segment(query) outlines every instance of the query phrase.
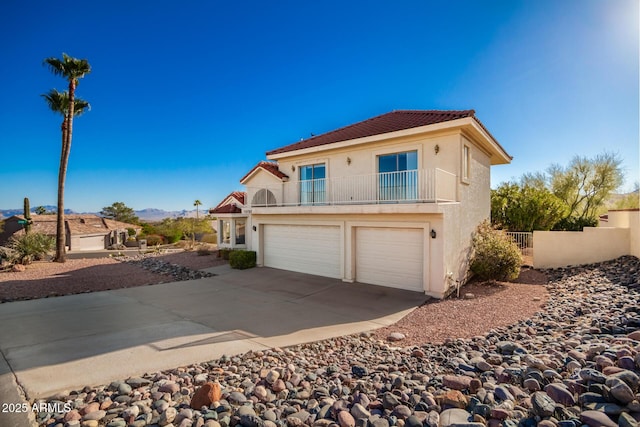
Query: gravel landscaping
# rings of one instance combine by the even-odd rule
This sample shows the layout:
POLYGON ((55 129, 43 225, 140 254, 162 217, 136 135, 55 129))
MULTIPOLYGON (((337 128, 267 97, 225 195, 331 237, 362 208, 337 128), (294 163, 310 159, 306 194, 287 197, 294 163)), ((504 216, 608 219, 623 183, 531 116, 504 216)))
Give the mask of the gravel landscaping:
MULTIPOLYGON (((442 344, 428 343, 406 346, 404 342, 389 343, 372 334, 344 337, 291 347, 250 353, 121 380, 97 387, 91 386, 46 400, 50 403, 67 402, 72 409, 65 413, 38 413, 37 418, 41 425, 131 426, 288 427, 338 427, 555 426, 565 427, 594 426, 636 426, 640 417, 640 260, 625 256, 615 261, 565 269, 548 270, 544 306, 539 312, 514 323, 475 333, 474 324, 493 314, 486 309, 490 295, 504 295, 504 289, 468 300, 466 323, 442 344), (459 338, 467 333, 476 334, 470 338, 459 338)), ((509 312, 540 303, 532 299, 512 307, 513 301, 502 300, 499 311, 509 312)), ((448 318, 424 319, 445 329, 456 314, 452 312, 448 318)))
POLYGON ((27 266, 26 271, 20 272, 0 272, 0 302, 7 302, 75 294, 166 283, 210 276, 210 274, 198 270, 223 264, 228 261, 217 258, 215 254, 202 256, 192 251, 187 251, 169 254, 148 254, 144 256, 82 259, 69 259, 66 263, 36 262, 27 266))

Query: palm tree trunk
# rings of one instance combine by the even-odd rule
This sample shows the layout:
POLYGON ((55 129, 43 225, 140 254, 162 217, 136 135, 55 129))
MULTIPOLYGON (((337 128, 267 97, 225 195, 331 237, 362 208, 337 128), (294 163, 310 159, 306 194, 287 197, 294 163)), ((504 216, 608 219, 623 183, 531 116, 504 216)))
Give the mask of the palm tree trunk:
POLYGON ((61 156, 59 168, 58 181, 57 215, 56 234, 56 254, 54 260, 56 262, 64 263, 65 261, 66 232, 64 212, 64 189, 69 153, 67 143, 66 145, 68 134, 67 119, 65 116, 61 128, 62 137, 61 152, 61 156))
POLYGON ((58 186, 58 198, 56 240, 56 254, 55 261, 63 263, 65 262, 66 231, 64 213, 64 188, 72 138, 73 119, 75 103, 75 94, 76 82, 72 77, 69 81, 69 105, 67 114, 63 123, 61 160, 59 169, 58 186))

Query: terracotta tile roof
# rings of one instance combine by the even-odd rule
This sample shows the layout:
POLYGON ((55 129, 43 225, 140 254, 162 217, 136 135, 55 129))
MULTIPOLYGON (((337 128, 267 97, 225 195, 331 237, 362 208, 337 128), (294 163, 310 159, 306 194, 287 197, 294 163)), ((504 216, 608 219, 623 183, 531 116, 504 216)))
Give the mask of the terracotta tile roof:
POLYGON ((286 174, 279 170, 277 163, 265 161, 261 161, 248 172, 240 181, 241 183, 253 173, 253 172, 259 168, 261 168, 268 172, 269 172, 275 176, 280 179, 289 178, 286 174))
POLYGON ((210 211, 211 214, 232 213, 242 213, 242 209, 234 204, 228 204, 223 206, 217 207, 211 210, 210 211))
MULTIPOLYGON (((414 128, 469 117, 475 117, 475 110, 398 110, 387 113, 313 137, 265 153, 269 155, 282 153, 365 137, 414 128)), ((478 121, 485 130, 484 126, 478 121)))
POLYGON ((234 191, 225 197, 216 207, 209 210, 209 214, 222 213, 242 213, 241 208, 232 202, 224 204, 231 198, 235 199, 240 205, 244 206, 246 196, 245 192, 238 191, 234 191), (234 211, 232 208, 238 209, 234 211))

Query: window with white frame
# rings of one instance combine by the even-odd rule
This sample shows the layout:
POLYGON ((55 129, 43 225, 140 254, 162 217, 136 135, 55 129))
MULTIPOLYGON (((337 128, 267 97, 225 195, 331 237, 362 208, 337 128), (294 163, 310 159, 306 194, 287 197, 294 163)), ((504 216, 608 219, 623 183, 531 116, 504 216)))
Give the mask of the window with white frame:
POLYGON ((410 151, 408 152, 393 153, 378 156, 378 199, 384 201, 395 201, 412 200, 417 199, 418 191, 418 160, 417 151, 410 151))
POLYGON ((222 243, 226 244, 230 244, 231 240, 231 221, 228 219, 224 219, 226 220, 222 220, 222 243))
POLYGON ((318 164, 299 166, 300 180, 300 203, 304 205, 311 204, 324 204, 326 200, 326 168, 324 163, 318 164))
POLYGON ((470 175, 471 153, 471 149, 467 144, 463 144, 462 153, 461 176, 461 180, 465 183, 469 183, 470 175))
POLYGON ((245 243, 245 235, 246 221, 243 219, 236 219, 235 222, 235 244, 238 245, 244 245, 245 243))

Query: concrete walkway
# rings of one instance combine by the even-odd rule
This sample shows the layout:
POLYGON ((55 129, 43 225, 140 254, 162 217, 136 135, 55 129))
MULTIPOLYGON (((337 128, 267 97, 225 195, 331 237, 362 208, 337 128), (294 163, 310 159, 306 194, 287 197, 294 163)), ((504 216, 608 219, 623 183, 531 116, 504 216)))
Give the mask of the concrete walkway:
MULTIPOLYGON (((394 323, 425 300, 425 296, 416 293, 369 285, 343 283, 338 280, 266 268, 238 271, 222 266, 208 269, 219 276, 191 281, 45 299, 0 304, 0 351, 9 366, 0 365, 1 383, 13 380, 13 373, 29 399, 43 397, 89 385, 98 385, 140 374, 211 360, 224 355, 240 354, 247 351, 286 346, 370 330, 394 323)), ((5 387, 0 387, 0 402, 13 402, 17 397, 8 395, 5 387)))

